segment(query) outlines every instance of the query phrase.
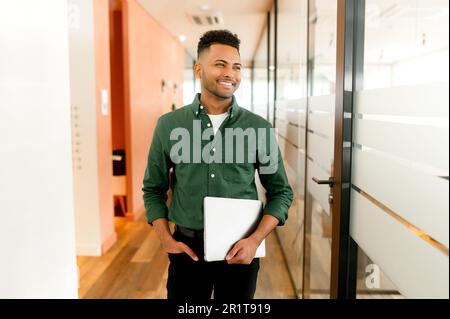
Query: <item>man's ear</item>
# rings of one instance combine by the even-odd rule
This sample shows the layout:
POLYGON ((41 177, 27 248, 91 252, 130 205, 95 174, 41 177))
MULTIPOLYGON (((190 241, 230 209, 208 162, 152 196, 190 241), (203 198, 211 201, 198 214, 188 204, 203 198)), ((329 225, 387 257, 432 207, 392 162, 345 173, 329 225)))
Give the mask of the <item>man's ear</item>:
POLYGON ((196 63, 194 67, 194 69, 195 75, 197 79, 201 80, 202 67, 200 63, 196 63))

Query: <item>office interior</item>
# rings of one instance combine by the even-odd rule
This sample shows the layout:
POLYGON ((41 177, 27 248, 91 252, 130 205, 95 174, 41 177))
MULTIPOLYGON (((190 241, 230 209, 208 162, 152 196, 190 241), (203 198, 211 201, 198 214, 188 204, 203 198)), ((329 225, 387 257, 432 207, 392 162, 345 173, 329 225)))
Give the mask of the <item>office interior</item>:
MULTIPOLYGON (((267 256, 262 259, 255 299, 445 299, 449 297, 448 259, 449 219, 449 2, 445 0, 187 0, 160 1, 144 0, 24 0, 4 2, 0 14, 0 139, 1 143, 0 198, 3 228, 0 234, 0 298, 99 298, 142 299, 165 298, 168 261, 155 232, 146 222, 141 189, 149 148, 158 117, 190 103, 201 87, 194 75, 197 40, 210 29, 229 29, 241 38, 242 83, 235 95, 239 105, 267 119, 275 129, 294 198, 287 222, 267 237, 267 256)), ((265 191, 259 186, 262 200, 265 191)))

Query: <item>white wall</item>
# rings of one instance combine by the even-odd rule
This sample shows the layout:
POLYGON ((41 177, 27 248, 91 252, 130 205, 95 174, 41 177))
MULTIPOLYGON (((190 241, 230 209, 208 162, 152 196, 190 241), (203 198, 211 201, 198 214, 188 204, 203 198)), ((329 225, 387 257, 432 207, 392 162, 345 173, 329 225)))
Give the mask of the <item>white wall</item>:
POLYGON ((16 0, 2 2, 0 13, 0 203, 1 226, 0 237, 0 298, 77 298, 77 273, 75 248, 70 110, 69 83, 69 56, 67 36, 67 2, 58 0, 44 0, 36 1, 16 0))
POLYGON ((69 32, 71 104, 72 104, 72 118, 74 146, 74 178, 76 225, 76 243, 78 255, 101 256, 101 243, 97 159, 97 149, 95 81, 94 40, 93 9, 93 4, 91 0, 69 0, 69 16, 71 22, 69 32))

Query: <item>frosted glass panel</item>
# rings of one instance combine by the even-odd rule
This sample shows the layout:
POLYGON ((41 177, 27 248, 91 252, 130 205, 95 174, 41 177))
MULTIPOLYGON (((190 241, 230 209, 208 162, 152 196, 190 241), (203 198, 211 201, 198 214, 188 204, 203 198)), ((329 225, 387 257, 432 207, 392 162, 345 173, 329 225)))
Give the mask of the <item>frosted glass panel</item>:
POLYGON ((351 234, 370 259, 380 266, 396 287, 406 298, 435 297, 448 298, 449 186, 449 95, 448 50, 449 0, 398 0, 392 1, 366 0, 363 84, 362 91, 356 93, 353 118, 352 188, 362 192, 353 191, 351 206, 351 234))
POLYGON ((425 125, 413 125, 401 123, 391 123, 386 121, 368 120, 355 119, 354 142, 395 156, 438 169, 437 174, 448 176, 449 162, 449 151, 448 144, 449 142, 448 127, 440 127, 425 125))
POLYGON ((350 228, 350 233, 353 238, 366 253, 373 260, 381 267, 403 295, 408 298, 449 298, 449 269, 448 256, 423 240, 372 203, 356 191, 352 190, 351 210, 352 218, 350 228))
POLYGON ((334 114, 335 104, 335 95, 333 94, 334 95, 315 96, 310 98, 309 101, 309 110, 312 111, 320 111, 327 112, 333 114, 334 114))
MULTIPOLYGON (((334 136, 334 115, 330 114, 310 113, 308 117, 308 124, 309 122, 308 130, 310 130, 323 136, 328 138, 328 139, 332 136, 334 136)), ((331 144, 333 144, 332 141, 331 144)))
POLYGON ((334 142, 335 85, 336 79, 336 45, 337 23, 337 0, 309 0, 309 25, 308 29, 309 47, 309 68, 310 76, 308 85, 309 92, 307 116, 306 173, 305 222, 305 298, 330 298, 332 232, 331 227, 332 216, 329 201, 330 187, 326 185, 319 185, 312 181, 313 177, 327 181, 333 174, 334 142))
POLYGON ((375 153, 371 153, 356 149, 353 154, 353 183, 374 198, 394 211, 403 218, 432 237, 448 247, 449 221, 449 199, 448 195, 449 187, 448 180, 443 179, 410 167, 401 164, 375 153))
POLYGON ((356 111, 354 117, 354 140, 352 184, 366 193, 386 209, 382 210, 357 192, 352 193, 351 217, 352 235, 367 255, 383 268, 404 296, 411 298, 432 297, 448 297, 448 278, 445 282, 438 277, 445 271, 448 276, 449 201, 448 192, 449 150, 448 83, 431 84, 379 89, 360 92, 357 97, 356 111), (383 229, 382 241, 369 233, 367 229, 383 229), (438 242, 433 244, 420 238, 417 232, 429 237, 438 242), (422 281, 413 281, 412 278, 420 276, 422 281), (388 210, 395 215, 389 214, 384 210, 388 210), (437 249, 435 244, 442 249, 437 249))
POLYGON ((299 136, 299 131, 298 127, 289 123, 286 128, 286 138, 298 147, 299 145, 299 140, 298 142, 299 136))
POLYGON ((365 90, 357 93, 355 108, 355 113, 360 114, 370 114, 398 116, 419 117, 440 117, 449 118, 449 97, 448 82, 435 83, 419 85, 377 89, 369 90, 365 90))
POLYGON ((307 136, 308 138, 308 156, 314 160, 317 164, 330 174, 331 174, 334 147, 333 140, 317 135, 318 134, 308 132, 307 136))
POLYGON ((302 297, 303 289, 304 223, 305 173, 306 116, 307 50, 307 10, 308 0, 278 0, 277 36, 277 82, 276 120, 282 120, 276 124, 282 130, 285 137, 284 157, 290 182, 295 194, 293 203, 289 212, 289 219, 284 227, 278 227, 277 231, 295 288, 298 297, 302 297))
POLYGON ((287 120, 287 105, 286 101, 277 101, 276 112, 277 112, 276 117, 276 119, 280 120, 287 120))
POLYGON ((357 251, 357 287, 356 285, 357 293, 356 298, 359 299, 403 299, 404 297, 399 293, 397 288, 387 276, 381 267, 370 259, 361 247, 358 246, 357 251))
POLYGON ((279 119, 277 119, 276 122, 276 128, 278 132, 278 134, 285 138, 286 138, 287 132, 287 122, 283 120, 279 119))
MULTIPOLYGON (((304 141, 299 140, 299 128, 291 123, 286 122, 288 121, 279 120, 280 119, 276 120, 276 125, 278 132, 278 134, 285 138, 287 140, 294 145, 299 148, 301 146, 298 144, 304 144, 304 141)), ((302 134, 303 136, 304 138, 304 134, 302 134)))
POLYGON ((293 106, 290 102, 289 105, 289 114, 290 114, 289 118, 293 123, 298 125, 301 127, 305 127, 306 123, 306 110, 307 100, 305 99, 300 99, 302 100, 291 101, 295 103, 293 106))
POLYGON ((284 159, 290 167, 290 168, 295 169, 297 166, 298 153, 298 149, 295 147, 289 142, 285 143, 285 148, 284 159))

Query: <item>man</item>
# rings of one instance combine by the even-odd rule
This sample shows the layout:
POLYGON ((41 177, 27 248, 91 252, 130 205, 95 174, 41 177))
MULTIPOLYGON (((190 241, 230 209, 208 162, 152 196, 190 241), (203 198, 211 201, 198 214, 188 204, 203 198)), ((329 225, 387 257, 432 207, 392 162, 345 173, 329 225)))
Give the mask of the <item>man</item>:
POLYGON ((167 288, 169 299, 209 299, 214 289, 214 299, 249 299, 254 297, 259 266, 259 259, 255 257, 256 250, 264 238, 278 225, 283 225, 287 218, 287 213, 292 201, 293 194, 288 182, 280 153, 277 144, 267 158, 268 140, 275 140, 271 125, 264 119, 238 106, 233 94, 239 86, 241 79, 241 66, 239 48, 240 41, 237 36, 226 30, 207 31, 198 42, 198 62, 195 66, 195 73, 201 83, 201 91, 191 104, 160 117, 154 133, 143 183, 144 199, 148 221, 155 229, 170 260, 167 288), (259 174, 261 182, 266 190, 267 203, 257 229, 248 237, 236 242, 224 261, 206 262, 203 258, 203 200, 205 196, 251 199, 258 199, 255 183, 255 169, 259 174), (231 150, 220 145, 230 143, 226 141, 227 130, 257 132, 255 138, 233 143, 231 150), (173 192, 169 211, 166 205, 167 192, 171 185, 173 192), (238 147, 244 145, 244 152, 249 155, 244 162, 235 160, 243 153, 238 147), (172 236, 169 227, 168 220, 176 224, 176 230, 172 236), (169 183, 169 169, 173 169, 173 177, 169 183), (251 141, 258 139, 257 145, 250 145, 251 141), (185 142, 179 140, 180 135, 185 142))

